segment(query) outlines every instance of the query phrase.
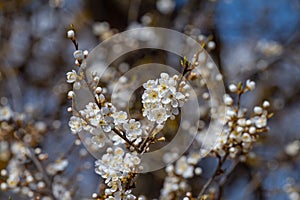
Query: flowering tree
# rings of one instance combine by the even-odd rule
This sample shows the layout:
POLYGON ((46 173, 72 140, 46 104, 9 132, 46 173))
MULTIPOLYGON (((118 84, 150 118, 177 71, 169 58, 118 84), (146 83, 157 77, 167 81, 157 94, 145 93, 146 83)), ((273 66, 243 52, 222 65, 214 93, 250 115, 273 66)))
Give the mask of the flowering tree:
MULTIPOLYGON (((69 125, 72 132, 77 135, 82 129, 92 135, 92 141, 97 147, 102 148, 111 143, 113 147, 108 147, 105 154, 95 163, 96 171, 105 181, 105 186, 98 194, 94 193, 92 198, 107 199, 136 199, 131 190, 134 186, 136 177, 142 169, 140 156, 150 150, 151 144, 166 140, 164 136, 159 136, 159 133, 163 128, 167 120, 174 120, 176 115, 180 114, 180 109, 189 98, 189 86, 185 80, 201 79, 194 70, 198 64, 198 53, 192 63, 185 59, 181 61, 182 69, 181 75, 170 76, 166 73, 161 73, 159 79, 149 80, 143 84, 143 92, 141 101, 143 106, 142 115, 149 121, 147 125, 142 125, 140 121, 128 117, 128 113, 116 109, 114 105, 107 100, 104 93, 107 89, 98 86, 100 79, 96 74, 92 74, 92 81, 87 83, 86 86, 94 96, 94 101, 87 104, 83 110, 77 110, 73 100, 73 115, 70 120, 69 125)), ((246 109, 240 107, 242 94, 255 89, 254 81, 247 80, 245 86, 241 83, 229 85, 229 91, 237 95, 236 104, 229 94, 224 94, 224 102, 226 106, 226 113, 222 120, 225 127, 218 140, 217 144, 206 155, 218 158, 218 164, 217 168, 212 176, 203 187, 198 195, 194 197, 186 180, 202 173, 200 168, 196 166, 203 157, 200 149, 191 152, 179 158, 175 164, 169 164, 166 168, 167 176, 161 192, 161 199, 175 199, 179 198, 196 199, 213 198, 214 194, 207 193, 207 189, 215 178, 223 174, 223 164, 229 158, 233 159, 233 166, 240 161, 245 161, 252 146, 262 133, 267 131, 267 119, 273 115, 267 111, 270 105, 268 101, 264 101, 262 105, 254 107, 253 112, 249 117, 246 109)), ((87 51, 79 50, 74 31, 70 30, 67 34, 75 46, 74 58, 76 63, 81 69, 78 74, 73 70, 67 73, 67 82, 73 83, 74 90, 84 86, 80 80, 88 80, 86 68, 87 51)), ((226 174, 219 183, 219 199, 221 195, 222 186, 226 181, 226 174)), ((73 98, 77 95, 71 90, 67 96, 73 98)))

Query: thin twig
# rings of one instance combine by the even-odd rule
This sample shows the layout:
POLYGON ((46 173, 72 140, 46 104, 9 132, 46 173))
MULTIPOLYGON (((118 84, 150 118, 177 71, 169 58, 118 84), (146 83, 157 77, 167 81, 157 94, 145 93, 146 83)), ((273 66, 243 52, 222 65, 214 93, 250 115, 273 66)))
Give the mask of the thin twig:
POLYGON ((208 180, 201 190, 197 197, 198 200, 200 200, 203 195, 210 185, 220 173, 222 170, 222 166, 228 155, 228 154, 224 155, 222 159, 221 157, 217 155, 218 159, 218 164, 213 174, 209 180, 208 178, 208 180))
POLYGON ((228 178, 234 171, 234 170, 238 164, 239 162, 238 160, 234 160, 234 161, 230 167, 230 168, 226 170, 226 175, 222 176, 222 177, 218 183, 218 187, 219 189, 218 193, 217 200, 220 200, 223 194, 223 189, 225 184, 228 179, 228 178))
POLYGON ((158 124, 156 123, 155 123, 150 131, 149 130, 148 136, 143 142, 140 146, 140 149, 142 153, 143 154, 149 146, 148 144, 147 146, 147 143, 150 139, 152 137, 152 133, 153 133, 158 124))
POLYGON ((114 132, 120 137, 124 140, 131 146, 139 153, 141 153, 140 149, 129 140, 124 133, 119 131, 118 129, 114 128, 111 130, 114 132))
MULTIPOLYGON (((14 136, 28 149, 30 154, 30 158, 34 165, 37 169, 42 175, 44 180, 49 188, 49 191, 52 191, 51 187, 52 183, 51 179, 49 178, 47 173, 44 167, 41 163, 36 157, 34 150, 29 146, 29 144, 24 141, 17 135, 14 136)), ((52 198, 55 199, 56 199, 52 192, 49 192, 52 198)))
POLYGON ((141 1, 142 0, 130 0, 130 3, 128 11, 128 24, 130 24, 132 22, 137 21, 139 10, 140 5, 141 1))

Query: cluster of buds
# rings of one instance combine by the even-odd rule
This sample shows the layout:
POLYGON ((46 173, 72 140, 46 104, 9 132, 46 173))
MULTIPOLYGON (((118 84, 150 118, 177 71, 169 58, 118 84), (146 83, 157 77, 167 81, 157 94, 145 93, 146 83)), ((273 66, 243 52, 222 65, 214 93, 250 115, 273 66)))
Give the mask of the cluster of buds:
POLYGON ((247 109, 241 107, 241 98, 243 94, 249 91, 254 90, 255 86, 255 82, 253 81, 247 80, 244 87, 242 83, 236 84, 238 85, 233 84, 229 85, 229 91, 234 94, 236 94, 236 102, 229 94, 225 94, 223 99, 226 106, 225 125, 224 130, 220 136, 217 145, 214 147, 213 152, 220 156, 228 155, 232 158, 239 156, 240 160, 245 160, 247 155, 251 149, 253 145, 257 140, 262 133, 268 131, 267 120, 272 117, 273 114, 269 112, 270 103, 268 101, 264 101, 261 106, 255 106, 251 114, 247 113, 247 109))

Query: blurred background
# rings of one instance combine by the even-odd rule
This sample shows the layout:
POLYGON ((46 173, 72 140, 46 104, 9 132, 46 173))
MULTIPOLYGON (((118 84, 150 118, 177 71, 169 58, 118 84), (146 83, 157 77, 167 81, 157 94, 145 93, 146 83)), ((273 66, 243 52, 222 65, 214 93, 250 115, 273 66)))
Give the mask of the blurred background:
MULTIPOLYGON (((257 89, 243 98, 243 106, 259 104, 267 98, 271 103, 271 109, 275 114, 269 123, 270 131, 253 150, 254 162, 239 165, 224 190, 225 199, 269 199, 276 200, 286 199, 299 200, 300 178, 300 70, 300 0, 142 0, 36 0, 0 0, 0 102, 2 106, 9 105, 13 111, 24 113, 27 117, 28 123, 42 132, 38 139, 38 144, 49 156, 49 162, 71 146, 76 138, 71 134, 67 125, 70 115, 66 110, 71 105, 65 94, 72 88, 65 82, 65 73, 75 68, 72 55, 74 48, 72 43, 66 37, 66 31, 70 28, 70 24, 74 25, 80 48, 91 50, 102 41, 116 33, 136 27, 150 26, 170 28, 195 37, 214 36, 210 48, 210 54, 219 67, 226 84, 251 79, 256 81, 257 89)), ((82 146, 77 146, 70 154, 71 165, 65 173, 70 176, 74 174, 74 165, 84 165, 85 169, 75 178, 79 195, 76 199, 88 197, 99 188, 100 178, 94 173, 93 158, 86 155, 83 161, 77 158, 77 154, 85 154, 82 146)), ((152 174, 144 174, 135 193, 145 195, 151 198, 158 198, 163 181, 164 171, 159 171, 152 174)), ((2 136, 0 142, 0 169, 5 168, 10 157, 5 149, 12 138, 2 136)), ((167 55, 152 55, 152 58, 143 55, 137 59, 159 59, 167 55)), ((7 199, 10 194, 0 191, 0 199, 7 199)), ((27 199, 14 193, 15 199, 27 199)), ((130 65, 142 61, 132 59, 130 65)), ((203 166, 203 177, 207 177, 203 166)))

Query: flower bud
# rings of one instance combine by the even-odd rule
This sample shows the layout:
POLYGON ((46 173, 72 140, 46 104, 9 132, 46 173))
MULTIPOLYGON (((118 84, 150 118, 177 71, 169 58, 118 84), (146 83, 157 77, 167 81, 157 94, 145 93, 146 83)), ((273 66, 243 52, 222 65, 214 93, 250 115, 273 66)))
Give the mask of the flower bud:
POLYGON ((75 35, 75 34, 74 30, 69 30, 67 33, 67 38, 72 39, 74 39, 75 35))
POLYGON ((76 60, 83 60, 84 59, 84 55, 82 51, 83 50, 76 50, 73 54, 73 55, 76 60))

